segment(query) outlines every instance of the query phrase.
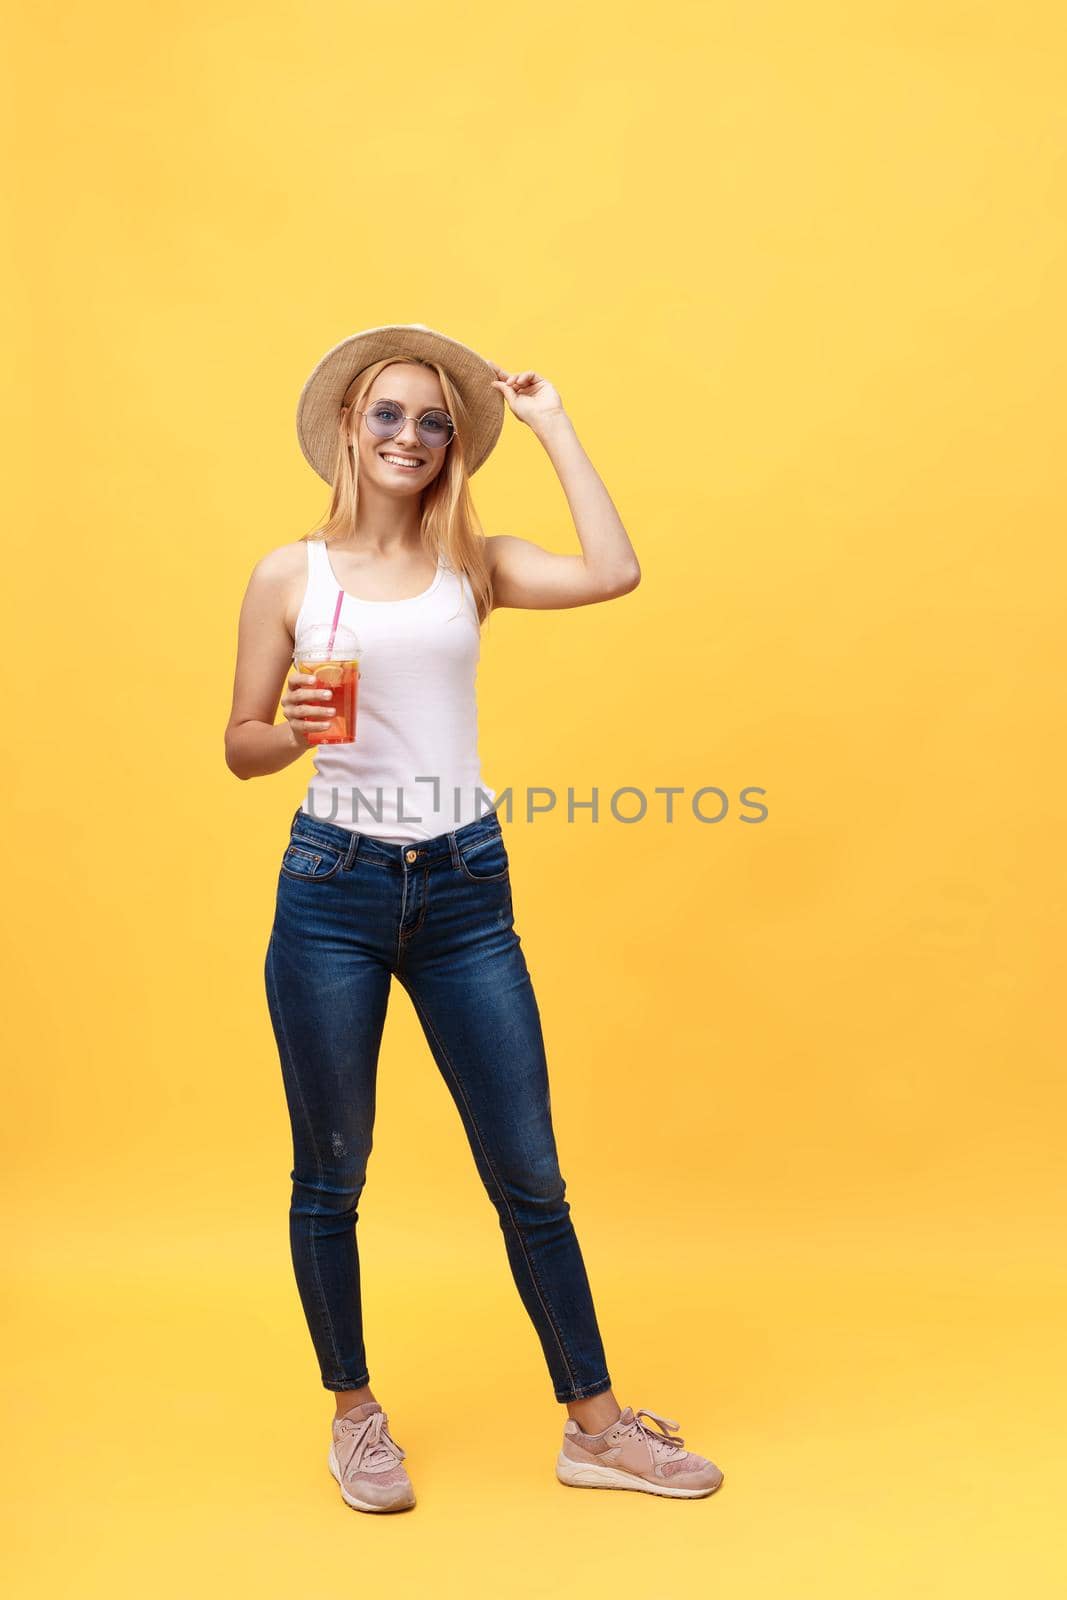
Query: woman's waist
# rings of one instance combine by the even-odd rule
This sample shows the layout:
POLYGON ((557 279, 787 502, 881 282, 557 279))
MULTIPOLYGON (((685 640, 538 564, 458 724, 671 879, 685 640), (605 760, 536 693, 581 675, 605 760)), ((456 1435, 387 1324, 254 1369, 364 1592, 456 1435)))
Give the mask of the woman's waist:
POLYGON ((367 855, 369 845, 374 844, 369 853, 375 858, 402 868, 410 855, 417 852, 418 860, 424 864, 436 860, 456 860, 456 852, 450 841, 454 839, 459 850, 481 842, 485 838, 502 835, 500 820, 490 800, 480 804, 476 813, 460 824, 436 826, 423 827, 394 841, 365 824, 356 827, 344 825, 319 812, 314 796, 308 795, 311 810, 300 807, 293 816, 290 831, 291 842, 325 846, 342 853, 346 862, 351 863, 357 852, 367 855))

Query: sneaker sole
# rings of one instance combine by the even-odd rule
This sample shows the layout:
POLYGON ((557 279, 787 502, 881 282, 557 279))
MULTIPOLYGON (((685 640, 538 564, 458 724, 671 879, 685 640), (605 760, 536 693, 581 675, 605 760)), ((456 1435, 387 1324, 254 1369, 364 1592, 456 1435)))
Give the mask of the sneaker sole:
POLYGON ((658 1484, 620 1469, 589 1463, 578 1463, 561 1451, 557 1459, 556 1476, 564 1485, 580 1487, 625 1489, 678 1498, 692 1498, 705 1497, 715 1492, 724 1480, 706 1488, 692 1488, 672 1487, 664 1483, 658 1484))
POLYGON ((386 1513, 413 1508, 416 1502, 413 1493, 410 1499, 388 1505, 374 1504, 362 1501, 348 1492, 341 1478, 339 1464, 334 1450, 332 1446, 328 1458, 328 1466, 331 1474, 338 1483, 343 1500, 352 1508, 371 1513, 386 1513))

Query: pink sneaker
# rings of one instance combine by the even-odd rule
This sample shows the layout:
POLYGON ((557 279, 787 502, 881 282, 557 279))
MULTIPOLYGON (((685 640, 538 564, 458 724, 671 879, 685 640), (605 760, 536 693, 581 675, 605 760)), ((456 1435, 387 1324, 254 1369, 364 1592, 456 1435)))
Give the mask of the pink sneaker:
POLYGON ((672 1431, 678 1424, 643 1408, 635 1412, 627 1405, 616 1422, 598 1434, 585 1434, 572 1417, 565 1425, 562 1448, 557 1459, 556 1474, 560 1481, 570 1486, 632 1489, 671 1497, 694 1498, 712 1494, 723 1483, 723 1472, 707 1458, 684 1450, 682 1438, 650 1427, 639 1419, 647 1416, 672 1431))
POLYGON ((367 1401, 356 1406, 334 1419, 332 1426, 333 1440, 328 1459, 329 1470, 339 1484, 342 1497, 349 1506, 368 1512, 386 1512, 414 1507, 415 1499, 412 1483, 402 1463, 406 1453, 389 1435, 386 1415, 378 1401, 367 1401))

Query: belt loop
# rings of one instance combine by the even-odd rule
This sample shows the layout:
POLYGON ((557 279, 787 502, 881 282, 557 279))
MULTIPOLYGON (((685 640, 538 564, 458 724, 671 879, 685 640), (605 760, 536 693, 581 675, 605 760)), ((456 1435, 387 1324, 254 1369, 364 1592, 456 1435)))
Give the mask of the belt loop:
POLYGON ((461 866, 460 852, 456 839, 456 833, 455 829, 447 834, 449 843, 453 867, 457 869, 461 866))
POLYGON ((347 849, 343 863, 344 870, 350 870, 356 860, 362 839, 362 835, 353 829, 352 837, 347 849))

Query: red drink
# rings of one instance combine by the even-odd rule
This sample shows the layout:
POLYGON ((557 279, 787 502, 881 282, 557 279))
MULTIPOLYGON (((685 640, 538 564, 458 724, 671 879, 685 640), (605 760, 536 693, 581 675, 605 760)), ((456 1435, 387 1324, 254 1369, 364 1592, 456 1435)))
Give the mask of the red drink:
POLYGON ((339 661, 315 662, 296 660, 297 672, 315 675, 315 687, 329 689, 331 699, 318 703, 330 707, 333 713, 331 720, 324 723, 323 732, 307 734, 307 744, 313 745, 355 742, 359 668, 358 659, 339 661))

